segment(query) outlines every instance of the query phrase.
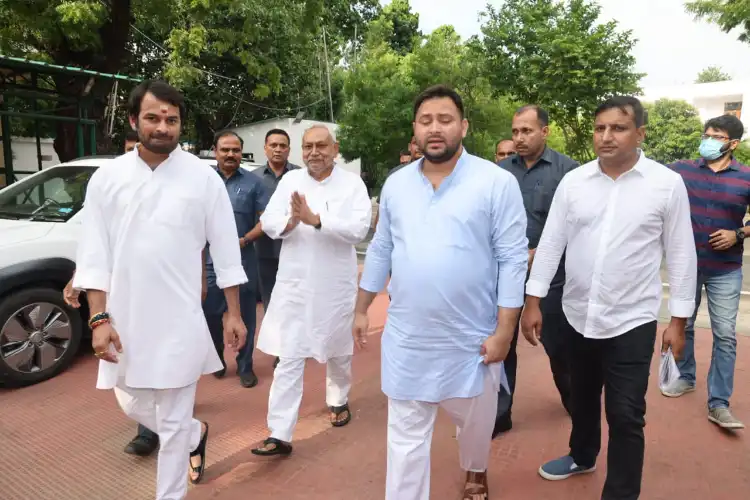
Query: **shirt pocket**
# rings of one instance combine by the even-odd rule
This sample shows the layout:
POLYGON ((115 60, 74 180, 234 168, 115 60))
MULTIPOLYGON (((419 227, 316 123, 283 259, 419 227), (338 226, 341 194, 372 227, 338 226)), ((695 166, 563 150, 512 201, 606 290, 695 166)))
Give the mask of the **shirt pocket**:
POLYGON ((233 211, 240 214, 247 215, 253 213, 254 203, 254 194, 249 191, 242 190, 235 195, 233 206, 233 211))
POLYGON ((555 188, 542 185, 536 185, 531 196, 531 211, 538 214, 546 215, 549 210, 555 190, 555 188))

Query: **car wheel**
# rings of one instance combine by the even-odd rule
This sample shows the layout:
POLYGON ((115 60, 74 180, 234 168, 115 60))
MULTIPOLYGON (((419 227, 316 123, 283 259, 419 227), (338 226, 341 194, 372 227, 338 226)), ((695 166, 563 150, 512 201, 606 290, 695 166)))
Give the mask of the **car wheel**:
POLYGON ((0 302, 0 385, 14 387, 34 384, 52 378, 68 367, 73 360, 80 344, 83 331, 80 313, 65 304, 60 291, 47 288, 38 288, 21 291, 8 296, 0 302))

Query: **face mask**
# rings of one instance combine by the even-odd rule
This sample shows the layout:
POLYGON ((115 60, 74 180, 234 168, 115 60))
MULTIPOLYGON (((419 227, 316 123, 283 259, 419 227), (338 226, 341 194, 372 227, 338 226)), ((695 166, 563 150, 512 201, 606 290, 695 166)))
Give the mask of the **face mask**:
POLYGON ((699 153, 705 160, 715 160, 723 156, 728 149, 729 143, 726 144, 719 140, 708 137, 710 138, 703 139, 699 147, 699 153))

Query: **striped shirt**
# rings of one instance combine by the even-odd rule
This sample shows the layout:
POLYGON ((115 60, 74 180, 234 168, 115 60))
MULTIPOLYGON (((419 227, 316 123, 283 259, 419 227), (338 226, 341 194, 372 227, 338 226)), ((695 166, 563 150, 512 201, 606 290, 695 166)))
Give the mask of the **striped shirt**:
POLYGON ((727 169, 717 172, 711 171, 705 159, 679 161, 669 166, 682 176, 688 192, 691 210, 691 217, 697 252, 699 272, 706 275, 718 275, 742 268, 743 246, 742 241, 727 250, 717 251, 712 248, 709 242, 710 235, 718 230, 724 229, 733 231, 744 226, 743 221, 750 203, 750 168, 733 159, 727 169))

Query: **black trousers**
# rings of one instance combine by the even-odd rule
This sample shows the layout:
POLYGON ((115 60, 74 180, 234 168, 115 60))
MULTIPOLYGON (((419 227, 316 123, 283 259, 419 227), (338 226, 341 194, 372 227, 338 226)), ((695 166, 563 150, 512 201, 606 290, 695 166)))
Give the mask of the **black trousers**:
POLYGON ((644 434, 647 388, 656 335, 657 323, 653 321, 642 325, 616 337, 605 339, 593 339, 585 338, 568 325, 571 331, 572 430, 570 438, 570 454, 578 465, 589 467, 595 464, 601 445, 601 393, 604 388, 605 411, 609 428, 607 475, 601 500, 637 500, 640 494, 645 444, 644 434))
POLYGON ((260 258, 258 260, 258 270, 260 290, 264 309, 264 311, 267 311, 273 289, 275 284, 279 261, 278 259, 260 258))
MULTIPOLYGON (((541 300, 540 307, 542 311, 543 321, 541 340, 549 359, 554 381, 560 395, 562 403, 566 410, 570 414, 570 399, 571 387, 569 347, 569 330, 562 311, 562 288, 550 289, 548 296, 541 300)), ((510 394, 501 388, 499 394, 495 428, 503 427, 502 423, 510 421, 515 390, 517 369, 517 346, 519 334, 519 327, 517 324, 510 349, 504 363, 510 394)))
POLYGON ((141 437, 148 439, 153 439, 158 440, 158 435, 141 424, 138 424, 138 436, 141 437))

